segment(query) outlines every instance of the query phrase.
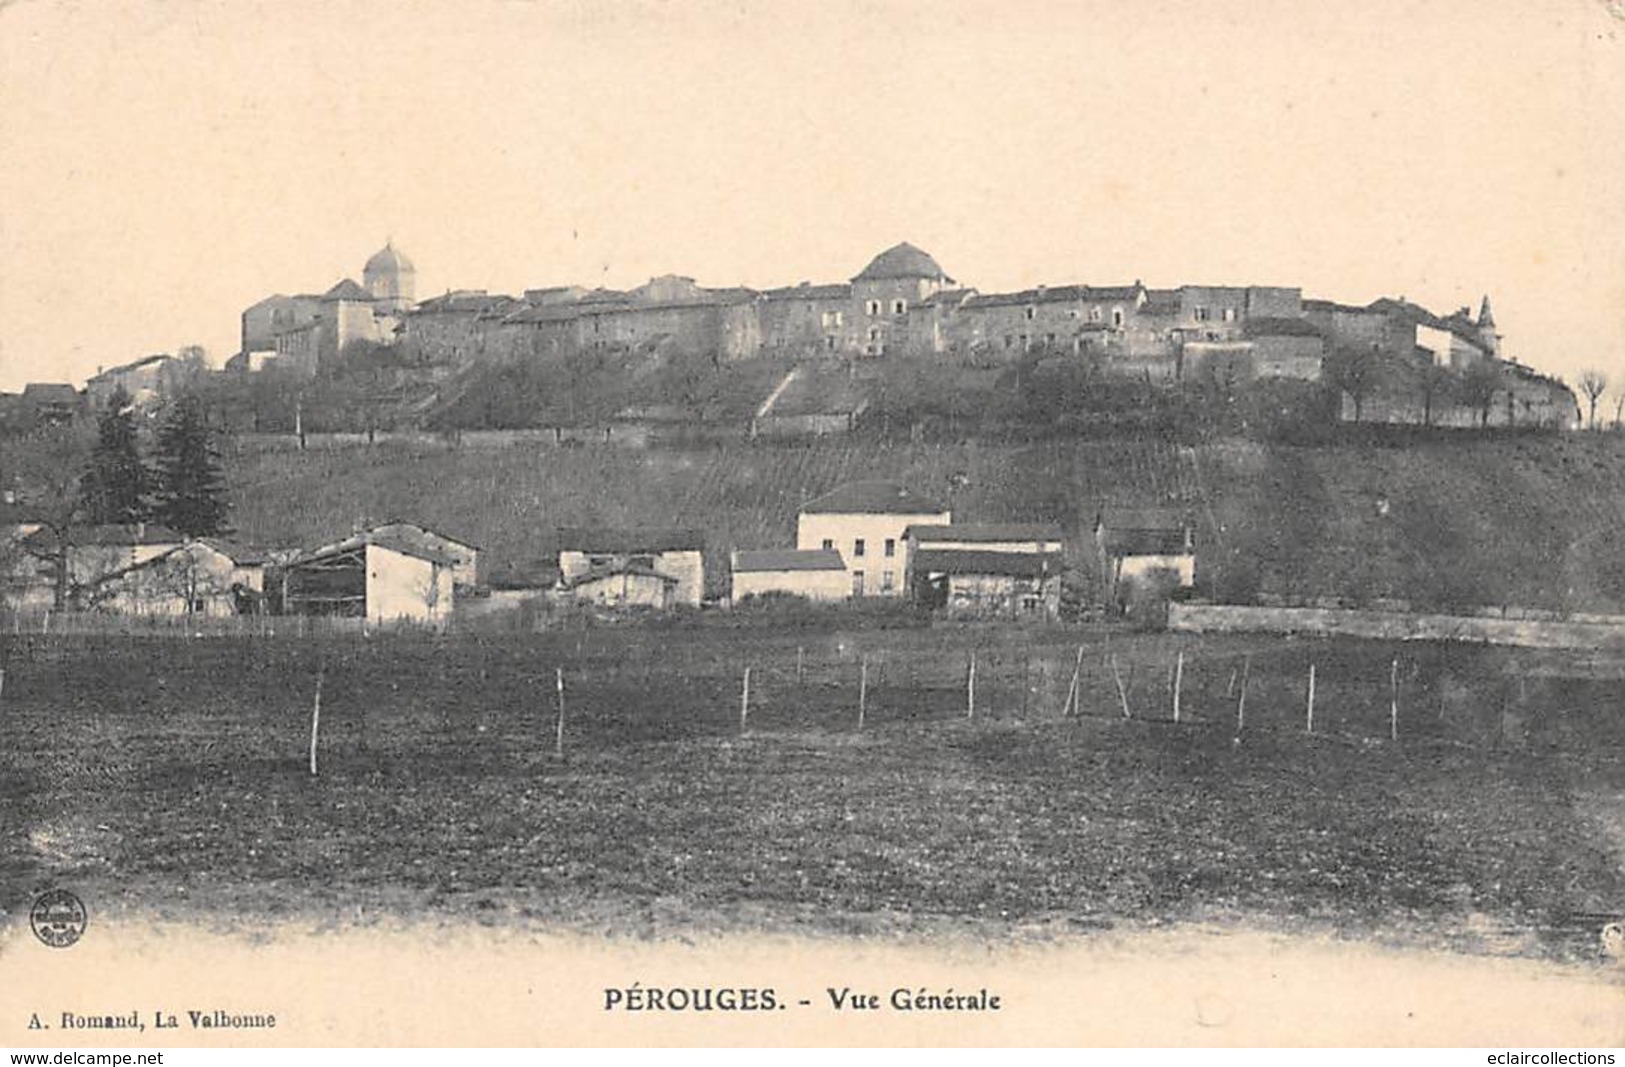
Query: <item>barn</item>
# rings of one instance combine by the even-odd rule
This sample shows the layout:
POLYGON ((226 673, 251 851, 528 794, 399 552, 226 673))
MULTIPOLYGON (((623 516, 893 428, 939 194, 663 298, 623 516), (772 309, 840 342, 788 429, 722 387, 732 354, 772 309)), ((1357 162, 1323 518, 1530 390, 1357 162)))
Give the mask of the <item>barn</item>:
POLYGON ((300 556, 285 566, 281 576, 282 611, 289 614, 357 617, 372 625, 403 623, 443 625, 452 615, 456 558, 425 546, 369 532, 300 556))

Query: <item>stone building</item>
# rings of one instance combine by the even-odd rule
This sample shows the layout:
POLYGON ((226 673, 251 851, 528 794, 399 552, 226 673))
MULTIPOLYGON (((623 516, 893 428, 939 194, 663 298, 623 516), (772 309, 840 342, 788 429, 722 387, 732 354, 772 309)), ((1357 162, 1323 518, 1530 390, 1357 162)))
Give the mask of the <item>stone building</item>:
POLYGON ((241 312, 240 349, 225 365, 230 372, 255 373, 273 366, 310 378, 320 367, 358 342, 393 344, 403 315, 415 300, 415 267, 390 244, 368 259, 363 270, 364 285, 345 277, 321 294, 270 295, 241 312))

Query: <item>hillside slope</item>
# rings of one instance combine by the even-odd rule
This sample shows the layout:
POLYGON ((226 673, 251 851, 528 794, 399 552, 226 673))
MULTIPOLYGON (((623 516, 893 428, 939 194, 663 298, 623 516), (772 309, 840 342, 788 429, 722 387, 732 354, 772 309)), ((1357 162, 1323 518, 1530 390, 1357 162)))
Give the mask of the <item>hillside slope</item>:
POLYGON ((1625 611, 1625 437, 1582 434, 1558 438, 1468 439, 1393 447, 1345 446, 1306 448, 1227 441, 1188 449, 1150 440, 1064 441, 1021 446, 980 443, 891 445, 857 440, 730 444, 691 449, 564 448, 532 444, 492 451, 386 446, 300 453, 240 447, 227 455, 236 526, 247 539, 270 544, 301 544, 358 522, 403 518, 446 529, 480 543, 493 566, 543 563, 553 554, 556 527, 593 524, 692 526, 707 531, 711 568, 720 579, 728 548, 790 545, 799 503, 852 478, 894 478, 951 502, 956 518, 969 521, 1056 520, 1081 541, 1101 504, 1187 503, 1199 521, 1201 581, 1224 596, 1244 599, 1262 593, 1357 600, 1391 597, 1433 604, 1510 604, 1571 610, 1625 611))

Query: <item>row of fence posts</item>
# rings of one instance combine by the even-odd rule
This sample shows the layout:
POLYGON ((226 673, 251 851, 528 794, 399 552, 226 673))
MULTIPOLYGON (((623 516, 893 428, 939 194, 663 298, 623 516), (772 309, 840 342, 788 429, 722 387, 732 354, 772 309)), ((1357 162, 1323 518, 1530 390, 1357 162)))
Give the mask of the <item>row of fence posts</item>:
MULTIPOLYGON (((313 696, 309 751, 309 771, 312 776, 318 775, 318 747, 325 662, 318 665, 313 696)), ((1232 671, 1229 692, 1236 696, 1236 731, 1238 735, 1246 728, 1246 703, 1250 678, 1251 655, 1246 655, 1239 671, 1232 671)), ((556 759, 564 756, 566 709, 566 690, 563 668, 555 668, 556 705, 553 752, 556 759)), ((1065 718, 1081 715, 1081 675, 1085 647, 1079 646, 1060 717, 1065 718)), ((1389 740, 1398 741, 1399 703, 1399 661, 1395 656, 1390 667, 1389 740)), ((1171 686, 1171 709, 1174 723, 1182 723, 1182 693, 1185 653, 1180 649, 1176 655, 1171 686)), ((738 729, 742 735, 749 730, 752 666, 745 666, 742 678, 738 729)), ((864 729, 867 711, 869 680, 868 656, 860 659, 857 730, 864 729)), ((976 714, 977 655, 974 650, 970 652, 966 683, 966 718, 974 721, 976 714)), ((1316 664, 1311 662, 1308 669, 1305 720, 1305 733, 1315 733, 1316 664)), ((1107 654, 1124 719, 1134 718, 1115 653, 1107 654)), ((798 687, 803 681, 805 663, 804 648, 797 648, 796 674, 798 687)), ((0 667, 0 700, 4 695, 5 670, 0 667)))
MULTIPOLYGON (((1232 672, 1229 693, 1236 696, 1236 732, 1244 731, 1246 720, 1246 702, 1250 680, 1251 655, 1245 655, 1240 670, 1232 672)), ((1081 676, 1085 647, 1080 644, 1061 712, 1062 719, 1081 714, 1081 676)), ((1185 654, 1181 648, 1176 654, 1171 685, 1171 709, 1173 723, 1182 723, 1182 694, 1185 654)), ((1391 662, 1390 677, 1389 740, 1398 741, 1399 701, 1399 661, 1396 656, 1391 662)), ((1305 732, 1315 733, 1315 706, 1318 666, 1312 661, 1308 668, 1305 719, 1305 732)), ((974 721, 976 713, 977 656, 974 650, 970 652, 966 683, 966 718, 974 721)), ((1133 719, 1127 691, 1114 653, 1107 654, 1124 719, 1133 719)), ((868 657, 861 657, 860 664, 857 728, 862 730, 866 717, 868 682, 868 657)), ((752 667, 746 666, 742 680, 740 731, 745 732, 748 727, 752 667)), ((802 684, 804 666, 804 648, 797 647, 796 685, 802 684)), ((562 731, 562 672, 560 678, 560 727, 562 731)))

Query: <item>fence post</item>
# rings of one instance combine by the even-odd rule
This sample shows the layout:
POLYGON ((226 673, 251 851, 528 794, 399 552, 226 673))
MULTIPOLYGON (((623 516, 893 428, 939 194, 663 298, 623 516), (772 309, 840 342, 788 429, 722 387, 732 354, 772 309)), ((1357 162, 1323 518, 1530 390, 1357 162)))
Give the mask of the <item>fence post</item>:
POLYGON ((1110 656, 1111 669, 1125 719, 1132 719, 1125 687, 1121 678, 1115 653, 1110 656))
POLYGON ((744 671, 742 685, 740 717, 740 731, 743 735, 747 728, 749 709, 751 667, 747 666, 744 671))
POLYGON ((860 674, 860 686, 858 712, 858 730, 862 730, 864 726, 866 711, 867 677, 868 675, 867 660, 865 656, 861 661, 860 674))
POLYGON ((321 697, 324 675, 324 666, 318 666, 313 701, 309 755, 309 771, 312 776, 316 776, 318 772, 317 754, 321 705, 321 697))
POLYGON ((969 669, 967 683, 967 718, 973 720, 975 715, 975 692, 976 670, 977 663, 974 649, 970 655, 969 669))
POLYGON ((798 687, 802 687, 804 672, 804 647, 799 645, 797 649, 796 670, 796 683, 798 687))
POLYGON ((557 712, 556 716, 554 754, 555 758, 562 759, 564 748, 565 688, 562 667, 556 667, 557 712))
POLYGON ((1172 705, 1173 721, 1178 724, 1181 720, 1181 696, 1184 654, 1183 650, 1180 650, 1177 655, 1174 676, 1172 705))
POLYGON ((1062 711, 1062 718, 1074 713, 1081 715, 1081 694, 1079 690, 1080 685, 1081 665, 1084 653, 1084 646, 1079 644, 1074 670, 1069 686, 1065 704, 1062 711))
POLYGON ((1396 656, 1392 661, 1390 677, 1391 689, 1390 734, 1391 741, 1397 741, 1398 733, 1397 729, 1399 712, 1398 695, 1398 660, 1396 656))
POLYGON ((1250 670, 1250 654, 1245 657, 1240 679, 1240 686, 1237 707, 1237 719, 1236 728, 1238 736, 1245 726, 1245 706, 1250 670))
POLYGON ((1306 732, 1312 734, 1314 730, 1314 712, 1316 685, 1316 666, 1313 662, 1309 665, 1306 711, 1306 732))

